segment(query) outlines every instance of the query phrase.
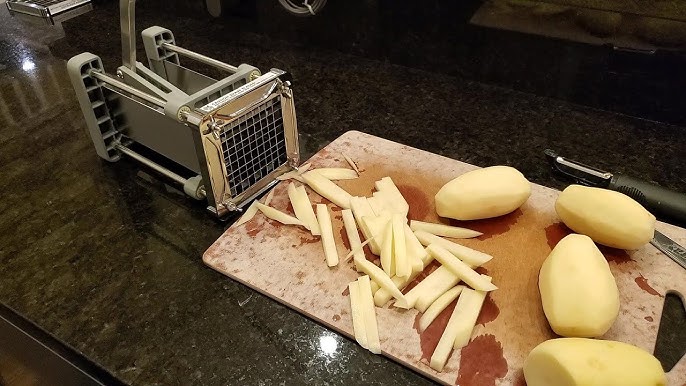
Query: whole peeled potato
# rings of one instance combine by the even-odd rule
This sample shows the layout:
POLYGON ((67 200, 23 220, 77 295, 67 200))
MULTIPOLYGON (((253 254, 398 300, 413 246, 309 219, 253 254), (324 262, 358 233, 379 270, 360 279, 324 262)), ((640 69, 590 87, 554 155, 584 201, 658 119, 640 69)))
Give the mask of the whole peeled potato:
POLYGON ((555 205, 556 212, 565 225, 574 231, 591 237, 595 242, 612 247, 624 249, 637 249, 649 242, 654 234, 656 218, 641 205, 630 197, 621 193, 609 190, 578 185, 570 185, 559 196, 555 205))
POLYGON ((639 348, 629 344, 613 341, 582 338, 561 338, 546 341, 535 347, 530 353, 525 361, 523 370, 527 386, 666 386, 666 377, 659 361, 649 353, 639 348))
POLYGON ((444 185, 435 196, 436 210, 439 216, 461 220, 472 220, 496 217, 510 213, 520 207, 530 196, 531 188, 529 181, 517 169, 507 166, 493 166, 468 172, 452 180, 444 185))
POLYGON ((542 265, 539 274, 539 288, 544 312, 553 330, 559 335, 567 337, 598 337, 607 332, 618 316, 620 305, 618 287, 605 258, 592 240, 587 236, 576 234, 570 234, 558 242, 542 265))

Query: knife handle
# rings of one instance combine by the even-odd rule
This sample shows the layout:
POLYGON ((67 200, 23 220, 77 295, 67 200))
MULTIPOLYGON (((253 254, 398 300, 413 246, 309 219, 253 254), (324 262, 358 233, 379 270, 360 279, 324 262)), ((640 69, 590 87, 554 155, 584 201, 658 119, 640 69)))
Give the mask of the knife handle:
POLYGON ((620 192, 629 196, 641 204, 650 212, 659 217, 663 217, 673 219, 686 224, 686 194, 680 193, 648 182, 623 175, 616 174, 612 178, 608 188, 620 192))

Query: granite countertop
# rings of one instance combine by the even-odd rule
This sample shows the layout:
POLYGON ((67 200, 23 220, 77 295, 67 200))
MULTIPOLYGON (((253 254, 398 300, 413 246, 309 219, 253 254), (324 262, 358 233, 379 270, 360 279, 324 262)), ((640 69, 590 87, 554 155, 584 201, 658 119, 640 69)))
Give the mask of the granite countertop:
MULTIPOLYGON (((229 226, 212 220, 200 203, 194 202, 126 160, 112 165, 97 158, 67 77, 64 59, 83 50, 101 54, 109 72, 116 67, 120 51, 116 9, 95 4, 97 9, 61 27, 33 26, 20 22, 0 6, 0 119, 0 197, 0 301, 77 350, 125 382, 133 384, 430 384, 429 380, 382 357, 372 355, 345 338, 202 265, 201 254, 229 226), (338 345, 333 355, 320 350, 320 338, 333 336, 338 345), (73 35, 69 29, 82 28, 83 35, 73 35)), ((303 154, 306 158, 347 130, 355 129, 480 166, 508 164, 518 168, 533 182, 561 189, 564 185, 553 179, 541 155, 545 147, 608 170, 630 174, 681 191, 686 187, 686 129, 629 117, 462 79, 320 49, 315 50, 249 33, 227 35, 222 24, 139 13, 138 30, 157 24, 174 30, 180 45, 230 63, 246 62, 263 69, 278 67, 292 72, 303 154)), ((686 329, 682 327, 667 331, 666 357, 679 359, 686 329)), ((677 310, 666 318, 683 324, 683 311, 677 310)))

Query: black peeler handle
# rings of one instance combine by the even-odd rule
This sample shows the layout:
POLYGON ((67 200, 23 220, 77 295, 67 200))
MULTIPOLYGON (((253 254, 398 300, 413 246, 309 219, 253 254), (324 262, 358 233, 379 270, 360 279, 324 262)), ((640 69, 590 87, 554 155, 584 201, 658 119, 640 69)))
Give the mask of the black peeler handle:
POLYGON ((686 194, 680 193, 648 182, 623 175, 617 174, 613 175, 608 188, 625 194, 637 201, 652 213, 658 217, 670 218, 678 221, 682 223, 686 223, 686 194))

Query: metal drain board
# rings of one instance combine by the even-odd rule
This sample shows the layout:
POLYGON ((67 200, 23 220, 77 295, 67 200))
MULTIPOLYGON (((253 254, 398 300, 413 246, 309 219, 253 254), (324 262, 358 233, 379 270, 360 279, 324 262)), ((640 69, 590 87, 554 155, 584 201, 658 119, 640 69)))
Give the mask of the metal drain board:
POLYGON ((273 97, 234 121, 226 125, 221 135, 222 151, 230 189, 231 196, 235 197, 287 162, 287 153, 281 104, 281 97, 273 97))
POLYGON ((67 11, 85 4, 90 3, 90 0, 7 0, 6 4, 9 10, 21 13, 48 18, 60 13, 67 11))

